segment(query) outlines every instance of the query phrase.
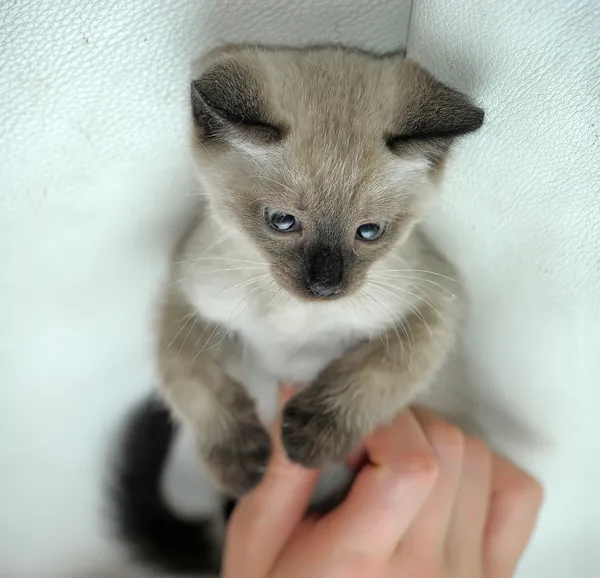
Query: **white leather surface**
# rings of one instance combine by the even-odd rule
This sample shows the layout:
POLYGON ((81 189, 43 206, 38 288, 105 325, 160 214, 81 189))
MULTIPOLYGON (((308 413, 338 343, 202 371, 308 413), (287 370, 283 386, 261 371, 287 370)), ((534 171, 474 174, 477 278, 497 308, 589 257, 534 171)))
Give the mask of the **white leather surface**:
POLYGON ((600 419, 600 82, 600 13, 598 1, 504 0, 414 0, 407 54, 430 67, 438 76, 473 94, 488 112, 485 130, 464 144, 449 168, 443 202, 429 230, 463 272, 473 299, 463 361, 447 379, 464 394, 452 403, 479 424, 491 442, 542 478, 548 497, 538 531, 519 573, 519 578, 598 578, 600 574, 600 419))
MULTIPOLYGON (((164 271, 165 259, 193 187, 186 160, 190 61, 214 43, 249 41, 283 44, 339 42, 383 50, 405 46, 410 5, 407 0, 253 0, 131 0, 127 2, 80 0, 7 0, 0 3, 0 405, 0 576, 81 576, 119 564, 116 548, 106 537, 102 497, 105 468, 111 433, 132 401, 153 385, 149 338, 152 303, 164 271)), ((116 568, 109 574, 123 576, 116 568)))
MULTIPOLYGON (((0 462, 0 574, 7 576, 79 575, 117 562, 116 548, 105 536, 101 502, 102 474, 112 429, 132 400, 151 386, 152 370, 147 340, 152 300, 163 271, 164 260, 192 186, 184 159, 188 64, 204 47, 220 41, 249 40, 286 43, 334 40, 376 48, 393 48, 405 42, 408 2, 347 0, 263 1, 132 0, 126 3, 24 0, 0 3, 0 462)), ((520 578, 597 578, 600 574, 599 440, 600 304, 599 168, 600 78, 598 67, 600 16, 596 1, 415 0, 408 52, 452 84, 475 95, 488 111, 486 130, 463 145, 450 167, 443 203, 429 230, 463 271, 472 294, 472 310, 463 354, 449 380, 448 403, 480 424, 493 443, 544 479, 549 497, 538 532, 521 569, 520 578)))

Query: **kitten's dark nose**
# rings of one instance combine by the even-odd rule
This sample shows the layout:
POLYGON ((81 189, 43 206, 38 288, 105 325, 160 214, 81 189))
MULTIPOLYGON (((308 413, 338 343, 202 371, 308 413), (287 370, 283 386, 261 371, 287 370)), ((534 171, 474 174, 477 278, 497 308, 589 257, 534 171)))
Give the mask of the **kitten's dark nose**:
POLYGON ((306 286, 309 292, 314 296, 318 298, 330 298, 340 293, 342 288, 344 273, 344 263, 342 253, 339 247, 318 245, 311 248, 305 258, 306 286))
POLYGON ((331 297, 335 295, 340 292, 340 284, 335 284, 321 283, 317 282, 309 285, 309 289, 314 296, 320 298, 326 298, 331 297))

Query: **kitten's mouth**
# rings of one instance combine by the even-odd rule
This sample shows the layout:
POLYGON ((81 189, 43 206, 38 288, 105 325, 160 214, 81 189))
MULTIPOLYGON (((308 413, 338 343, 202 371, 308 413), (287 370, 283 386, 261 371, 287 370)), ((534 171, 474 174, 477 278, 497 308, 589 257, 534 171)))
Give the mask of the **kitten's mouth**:
POLYGON ((273 275, 278 285, 284 290, 300 301, 315 303, 325 303, 343 299, 355 293, 362 284, 359 282, 350 283, 339 281, 330 282, 321 280, 314 280, 293 276, 289 276, 273 268, 273 275))
POLYGON ((319 300, 330 300, 340 296, 343 294, 343 290, 340 284, 332 284, 324 282, 307 282, 306 293, 312 298, 319 300))
POLYGON ((295 286, 291 287, 287 286, 296 298, 306 302, 317 303, 325 303, 339 300, 349 295, 348 294, 347 288, 339 286, 332 287, 328 286, 310 285, 308 283, 303 286, 295 286))
POLYGON ((280 276, 276 276, 279 285, 287 292, 300 301, 316 303, 319 302, 323 303, 337 300, 349 294, 346 289, 340 286, 330 286, 323 284, 318 284, 300 283, 296 281, 291 281, 280 276))

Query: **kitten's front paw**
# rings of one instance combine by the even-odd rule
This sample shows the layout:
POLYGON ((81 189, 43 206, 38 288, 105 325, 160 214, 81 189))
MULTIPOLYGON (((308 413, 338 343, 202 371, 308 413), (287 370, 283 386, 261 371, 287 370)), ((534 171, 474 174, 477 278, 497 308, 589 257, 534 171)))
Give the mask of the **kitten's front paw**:
POLYGON ((205 455, 206 464, 217 481, 228 495, 237 498, 242 496, 259 484, 266 470, 272 451, 270 435, 257 420, 236 423, 222 440, 211 447, 205 455))
POLYGON ((329 400, 313 393, 311 388, 302 392, 290 400, 283 409, 282 420, 282 441, 287 454, 290 460, 310 468, 319 468, 329 463, 339 463, 345 458, 359 440, 357 434, 349 429, 342 416, 332 405, 329 400))

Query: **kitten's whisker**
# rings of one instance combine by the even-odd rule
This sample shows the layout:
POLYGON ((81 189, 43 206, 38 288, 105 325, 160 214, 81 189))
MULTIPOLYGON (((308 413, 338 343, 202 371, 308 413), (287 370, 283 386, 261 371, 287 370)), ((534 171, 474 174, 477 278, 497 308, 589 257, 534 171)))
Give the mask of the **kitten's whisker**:
POLYGON ((217 246, 226 241, 230 239, 230 237, 226 235, 225 235, 210 244, 197 256, 200 258, 207 254, 213 249, 217 246))
POLYGON ((193 312, 179 320, 180 321, 184 320, 185 318, 185 322, 183 323, 178 331, 167 346, 167 351, 171 347, 177 338, 192 318, 197 314, 194 310, 193 312))
POLYGON ((237 284, 226 288, 221 291, 216 295, 220 295, 229 291, 233 291, 253 284, 258 282, 268 277, 268 274, 262 274, 264 275, 255 276, 251 278, 241 282, 237 284))
POLYGON ((203 270, 190 276, 177 278, 177 279, 168 284, 168 287, 172 287, 183 282, 207 275, 214 274, 214 276, 218 276, 219 274, 227 272, 233 272, 251 270, 259 270, 264 271, 264 268, 260 267, 235 267, 234 265, 230 265, 225 267, 218 269, 203 270))
POLYGON ((380 338, 386 352, 386 356, 388 357, 390 356, 389 341, 389 331, 385 331, 380 333, 380 338), (384 343, 384 339, 385 337, 385 341, 384 343))
POLYGON ((224 293, 228 291, 237 289, 260 282, 264 278, 268 277, 267 273, 262 275, 256 275, 244 280, 237 284, 232 286, 225 287, 222 289, 208 300, 207 304, 213 303, 213 301, 224 293))
POLYGON ((371 280, 393 290, 397 290, 407 292, 407 291, 404 287, 389 283, 389 281, 402 280, 412 281, 409 285, 410 288, 422 292, 417 298, 429 305, 434 309, 436 309, 425 297, 430 297, 429 290, 436 294, 439 288, 439 294, 444 295, 453 305, 460 312, 460 308, 456 305, 457 295, 446 287, 434 281, 420 277, 406 277, 399 278, 376 277, 371 280), (424 285, 422 282, 428 283, 434 287, 424 285))
MULTIPOLYGON (((422 295, 418 295, 409 291, 406 287, 401 287, 380 281, 374 280, 370 280, 369 282, 382 288, 386 288, 386 294, 392 297, 397 297, 396 291, 409 295, 413 297, 418 301, 422 301, 434 310, 437 308, 427 299, 422 295)), ((411 290, 420 288, 416 285, 410 285, 411 290)))
POLYGON ((240 319, 239 318, 243 313, 249 304, 249 300, 252 295, 255 291, 262 289, 260 288, 262 287, 258 286, 248 291, 248 292, 233 308, 230 312, 229 319, 230 323, 232 320, 232 316, 233 314, 236 310, 242 303, 247 302, 247 305, 245 309, 240 313, 236 319, 240 319))
MULTIPOLYGON (((250 298, 252 293, 257 290, 259 290, 262 288, 259 286, 248 292, 248 293, 234 308, 231 313, 229 317, 229 322, 231 326, 235 320, 236 322, 244 313, 250 305, 250 298), (245 301, 245 306, 240 312, 234 321, 231 314, 239 307, 239 305, 245 301)), ((254 296, 254 299, 257 300, 267 291, 267 288, 263 288, 263 290, 259 294, 254 296)))
POLYGON ((191 363, 195 361, 200 354, 213 348, 214 347, 212 347, 207 350, 206 351, 206 347, 213 337, 215 333, 219 328, 221 324, 217 324, 214 328, 212 332, 209 336, 202 348, 196 353, 190 362, 191 363))
POLYGON ((202 270, 186 278, 189 279, 195 279, 195 278, 210 274, 214 274, 216 276, 222 273, 228 273, 242 271, 265 271, 265 268, 256 266, 246 267, 237 267, 233 265, 230 265, 225 267, 216 269, 208 269, 202 270))
MULTIPOLYGON (((378 335, 382 345, 388 357, 390 356, 389 343, 389 337, 387 329, 386 331, 382 331, 378 332, 378 335), (383 340, 385 336, 385 341, 383 340)), ((376 302, 374 298, 366 292, 365 296, 371 301, 380 307, 380 304, 376 302)), ((363 307, 367 313, 370 313, 372 319, 373 314, 368 310, 365 303, 361 301, 363 307)), ((369 334, 370 343, 372 346, 372 336, 370 331, 369 334)))
MULTIPOLYGON (((401 327, 411 347, 413 343, 412 334, 409 324, 405 325, 405 320, 398 315, 392 312, 379 301, 372 298, 372 296, 367 293, 366 295, 371 298, 374 303, 375 303, 390 315, 401 327)), ((409 304, 399 296, 394 296, 399 298, 400 302, 408 308, 410 309, 410 304, 409 304)), ((394 330, 400 342, 401 341, 400 337, 395 326, 394 325, 394 330)), ((381 295, 381 289, 377 287, 373 287, 377 293, 378 290, 381 295)))
POLYGON ((276 291, 272 293, 271 297, 265 306, 265 310, 268 311, 270 306, 274 300, 279 294, 281 290, 279 286, 275 284, 276 291))
POLYGON ((458 280, 443 274, 436 272, 428 270, 416 269, 386 269, 384 270, 374 270, 373 273, 397 273, 401 274, 406 273, 420 273, 428 275, 431 275, 443 278, 451 282, 463 286, 465 285, 458 280))
POLYGON ((279 297, 279 298, 275 306, 276 307, 278 307, 282 305, 287 296, 284 290, 280 287, 279 286, 275 294, 275 298, 279 297))
POLYGON ((259 265, 266 267, 269 263, 251 260, 231 258, 219 257, 203 257, 201 256, 190 259, 179 261, 177 261, 173 264, 178 264, 193 263, 203 261, 219 261, 241 263, 245 263, 259 265))
MULTIPOLYGON (((382 288, 372 283, 370 289, 375 293, 381 296, 389 295, 395 298, 399 301, 402 306, 406 307, 409 311, 413 311, 411 303, 407 300, 402 298, 402 296, 395 293, 388 293, 383 291, 382 288)), ((388 313, 401 325, 405 335, 410 342, 410 338, 407 332, 404 324, 405 320, 403 317, 398 314, 391 312, 384 304, 377 300, 373 301, 381 308, 388 313)), ((410 328, 410 324, 408 327, 410 328)))
MULTIPOLYGON (((427 323, 422 315, 419 311, 417 306, 413 307, 407 300, 404 304, 412 313, 420 319, 427 328, 431 336, 433 333, 430 327, 427 323)), ((433 304, 423 297, 415 294, 403 288, 399 288, 400 291, 426 303, 436 314, 440 315, 438 311, 433 304)), ((379 291, 385 295, 397 297, 396 293, 388 290, 386 285, 376 282, 372 282, 377 286, 379 291)), ((392 288, 398 290, 398 288, 394 287, 392 288)))
POLYGON ((203 338, 209 326, 208 324, 205 324, 204 329, 200 335, 198 337, 193 347, 193 349, 197 349, 201 339, 203 338))
POLYGON ((194 320, 188 332, 184 338, 177 352, 175 357, 178 358, 189 336, 193 330, 198 320, 198 315, 194 315, 194 320))
POLYGON ((372 278, 376 280, 395 281, 419 281, 427 283, 434 286, 438 288, 445 293, 452 297, 457 297, 451 290, 437 282, 430 279, 425 278, 417 276, 408 276, 400 275, 396 276, 388 275, 373 275, 372 278))
POLYGON ((353 308, 356 314, 357 318, 357 320, 360 316, 358 310, 357 311, 355 300, 352 298, 351 297, 348 301, 348 302, 353 308))
MULTIPOLYGON (((406 336, 407 340, 411 343, 411 340, 408 333, 404 327, 404 323, 400 316, 392 312, 384 305, 379 301, 375 300, 370 294, 366 293, 365 294, 370 300, 381 308, 390 315, 390 317, 400 324, 406 336)), ((394 325, 393 328, 400 343, 403 341, 398 333, 396 325, 394 325)), ((389 333, 385 330, 385 334, 389 333)), ((388 335, 385 339, 389 339, 388 335)), ((388 346, 389 348, 389 341, 388 346)))
MULTIPOLYGON (((462 310, 460 306, 460 301, 455 293, 443 286, 433 282, 434 287, 429 286, 421 283, 415 283, 410 285, 411 289, 418 292, 418 296, 422 301, 431 306, 435 313, 443 320, 443 316, 439 313, 439 309, 435 307, 429 302, 428 298, 442 296, 447 304, 453 307, 454 310, 460 314, 462 310)), ((429 281, 429 280, 417 278, 416 281, 429 281)))

